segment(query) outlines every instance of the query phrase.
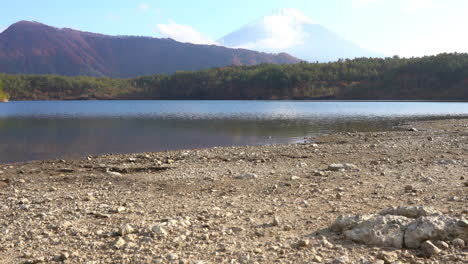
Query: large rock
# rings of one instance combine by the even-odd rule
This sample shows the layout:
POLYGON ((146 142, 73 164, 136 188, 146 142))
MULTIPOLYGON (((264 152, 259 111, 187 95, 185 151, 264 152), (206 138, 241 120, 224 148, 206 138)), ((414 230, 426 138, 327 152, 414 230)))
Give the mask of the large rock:
POLYGON ((333 231, 340 232, 352 229, 363 222, 375 216, 373 215, 354 215, 356 216, 350 215, 340 215, 334 222, 331 227, 332 232, 333 231))
POLYGON ((402 248, 404 245, 404 232, 406 228, 411 222, 412 220, 402 216, 386 215, 385 216, 377 215, 365 221, 364 221, 353 228, 344 232, 346 238, 354 241, 369 245, 383 247, 389 247, 402 248))
POLYGON ((346 238, 354 241, 373 246, 403 248, 401 247, 414 248, 420 248, 422 243, 428 240, 435 241, 447 241, 457 238, 464 240, 468 240, 468 227, 466 219, 458 219, 444 215, 433 209, 425 207, 401 207, 386 209, 375 215, 347 215, 339 216, 331 226, 332 231, 342 232, 346 238))
POLYGON ((418 206, 402 206, 400 207, 394 207, 387 209, 383 210, 378 214, 383 215, 391 215, 404 216, 408 218, 417 218, 423 216, 436 215, 440 215, 441 213, 434 209, 430 207, 418 206))
POLYGON ((459 225, 460 220, 448 216, 442 215, 438 215, 434 216, 420 217, 412 222, 406 229, 405 236, 405 243, 406 247, 411 248, 419 248, 424 241, 429 240, 435 241, 440 240, 450 240, 456 238, 460 238, 466 240, 468 237, 468 228, 463 226, 459 225))

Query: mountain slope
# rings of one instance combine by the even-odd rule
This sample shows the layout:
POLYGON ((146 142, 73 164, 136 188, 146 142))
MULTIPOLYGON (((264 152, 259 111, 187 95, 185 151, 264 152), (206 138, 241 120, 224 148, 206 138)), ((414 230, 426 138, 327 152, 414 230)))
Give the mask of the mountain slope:
POLYGON ((171 39, 160 39, 147 37, 111 36, 79 31, 67 28, 61 29, 49 26, 37 22, 21 21, 12 25, 0 34, 0 72, 15 74, 55 74, 71 76, 81 75, 119 77, 131 77, 161 73, 171 73, 177 71, 190 71, 229 65, 253 65, 263 63, 269 63, 286 64, 299 62, 299 60, 285 53, 274 55, 242 49, 232 49, 211 45, 198 45, 177 42, 171 39))
POLYGON ((217 41, 220 45, 229 47, 242 48, 274 53, 281 52, 286 52, 298 58, 312 62, 318 61, 322 62, 335 61, 341 58, 370 57, 380 57, 380 54, 366 50, 332 32, 326 28, 316 23, 296 9, 280 9, 272 14, 261 18, 225 36, 217 41))

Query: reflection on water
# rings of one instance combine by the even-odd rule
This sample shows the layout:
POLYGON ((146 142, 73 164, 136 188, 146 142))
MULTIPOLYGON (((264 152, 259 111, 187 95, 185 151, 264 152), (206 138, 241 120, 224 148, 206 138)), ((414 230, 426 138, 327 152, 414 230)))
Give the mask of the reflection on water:
POLYGON ((365 131, 385 129, 403 119, 422 118, 444 115, 468 115, 468 104, 464 103, 373 102, 331 102, 221 101, 98 101, 62 102, 14 102, 0 105, 0 163, 53 158, 75 158, 91 155, 110 153, 127 153, 165 150, 170 149, 241 145, 250 145, 301 142, 303 138, 323 133, 338 131, 365 131))

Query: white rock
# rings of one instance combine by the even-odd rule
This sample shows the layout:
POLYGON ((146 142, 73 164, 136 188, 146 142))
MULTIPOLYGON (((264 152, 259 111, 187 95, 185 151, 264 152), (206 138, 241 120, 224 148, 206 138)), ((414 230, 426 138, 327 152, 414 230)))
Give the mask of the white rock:
POLYGON ((328 170, 333 171, 338 171, 343 170, 345 169, 344 164, 337 164, 333 163, 335 164, 331 164, 328 166, 328 170))
POLYGON ((129 224, 125 224, 121 226, 119 230, 119 235, 123 236, 134 233, 135 231, 135 229, 129 224))
POLYGON ((331 226, 332 231, 335 231, 339 232, 348 230, 352 229, 363 222, 373 217, 373 215, 358 215, 354 216, 350 215, 340 215, 331 226))
POLYGON ((120 237, 115 241, 114 246, 114 248, 119 249, 123 248, 123 247, 126 243, 124 239, 121 237, 120 237))
POLYGON ((404 230, 412 220, 405 217, 389 215, 384 216, 378 215, 359 224, 354 228, 344 232, 345 237, 348 239, 369 245, 383 247, 389 247, 402 248, 404 239, 404 230))
POLYGON ((152 227, 152 231, 158 235, 159 236, 160 236, 164 237, 168 235, 168 233, 165 229, 165 228, 159 225, 156 225, 152 227))
POLYGON ((436 215, 434 216, 420 217, 411 223, 407 228, 405 234, 405 241, 406 247, 413 248, 419 248, 422 242, 429 240, 447 240, 455 238, 459 238, 466 239, 468 236, 468 229, 464 228, 457 224, 459 220, 454 218, 449 217, 444 215, 436 215))
POLYGON ((436 246, 430 241, 429 240, 424 242, 421 245, 421 249, 425 255, 430 256, 439 254, 442 250, 440 249, 436 246))
POLYGON ((256 179, 259 177, 254 173, 246 173, 241 175, 240 175, 235 178, 239 179, 256 179))
POLYGON ((107 170, 106 173, 107 175, 112 176, 122 176, 122 174, 121 173, 107 170))

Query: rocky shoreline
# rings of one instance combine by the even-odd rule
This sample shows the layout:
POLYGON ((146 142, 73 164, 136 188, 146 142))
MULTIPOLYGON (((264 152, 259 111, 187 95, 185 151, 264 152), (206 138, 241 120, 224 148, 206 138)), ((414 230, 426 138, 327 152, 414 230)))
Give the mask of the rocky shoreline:
POLYGON ((467 263, 468 167, 468 119, 415 122, 402 131, 330 134, 313 139, 307 144, 216 148, 197 150, 184 150, 126 155, 107 155, 78 160, 38 161, 0 166, 0 263, 311 263, 467 263))

